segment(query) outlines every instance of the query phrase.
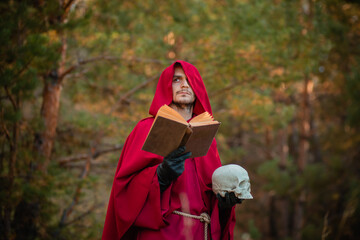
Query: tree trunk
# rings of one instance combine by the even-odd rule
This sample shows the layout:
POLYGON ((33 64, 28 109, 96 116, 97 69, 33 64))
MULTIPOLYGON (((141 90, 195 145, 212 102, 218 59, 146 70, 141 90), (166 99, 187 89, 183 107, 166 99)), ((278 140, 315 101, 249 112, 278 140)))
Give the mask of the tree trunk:
MULTIPOLYGON (((288 197, 286 196, 282 196, 277 198, 278 220, 278 239, 285 239, 289 237, 289 231, 290 233, 289 226, 289 211, 290 201, 288 197)), ((288 133, 288 127, 279 130, 278 135, 278 140, 280 147, 280 158, 279 165, 280 171, 287 171, 288 165, 289 148, 287 139, 288 133)))
POLYGON ((265 132, 265 149, 264 147, 265 155, 266 159, 271 160, 273 160, 272 147, 273 147, 272 144, 272 138, 271 129, 268 127, 266 127, 265 132))
POLYGON ((314 163, 319 163, 323 162, 322 152, 321 151, 317 128, 317 126, 314 119, 314 111, 312 107, 310 105, 310 139, 309 139, 311 143, 310 146, 310 150, 312 158, 313 156, 312 161, 314 163))
MULTIPOLYGON (((304 87, 302 96, 300 104, 299 119, 299 127, 300 131, 299 148, 297 162, 298 171, 301 176, 306 166, 308 159, 310 127, 310 102, 309 95, 312 90, 312 82, 306 74, 304 81, 304 87)), ((303 227, 304 217, 304 206, 306 199, 306 189, 302 189, 295 203, 294 214, 294 225, 293 240, 301 240, 301 232, 303 227)))
POLYGON ((277 220, 276 198, 274 193, 270 193, 269 200, 269 231, 270 239, 278 239, 278 235, 277 220))
POLYGON ((312 90, 312 83, 313 82, 309 81, 308 76, 305 76, 303 93, 300 105, 299 120, 300 137, 299 142, 299 149, 297 161, 297 164, 299 172, 302 173, 306 165, 308 157, 309 144, 310 126, 310 108, 309 95, 309 91, 312 90))
POLYGON ((44 130, 41 136, 41 145, 40 150, 44 158, 44 162, 40 169, 46 171, 50 158, 54 140, 56 131, 58 116, 58 114, 60 103, 61 85, 58 80, 59 79, 49 77, 51 78, 45 79, 43 95, 43 102, 41 112, 42 120, 43 118, 44 130))
POLYGON ((59 68, 51 71, 45 78, 44 80, 43 99, 41 111, 41 116, 43 120, 44 129, 40 136, 39 149, 44 161, 39 168, 46 173, 48 165, 50 161, 51 155, 56 134, 56 130, 58 122, 58 116, 60 104, 60 99, 62 87, 63 74, 64 70, 66 57, 66 52, 67 46, 65 36, 63 36, 62 39, 61 56, 61 60, 59 64, 59 68))
POLYGON ((284 169, 288 166, 288 162, 289 148, 287 139, 288 135, 288 127, 287 127, 278 131, 278 140, 280 147, 279 151, 280 157, 279 165, 280 169, 284 169))
MULTIPOLYGON (((9 196, 6 198, 2 199, 2 205, 0 209, 0 239, 11 239, 11 220, 13 208, 13 203, 9 197, 13 195, 14 185, 14 181, 16 173, 16 165, 18 150, 18 142, 20 131, 18 120, 13 120, 12 127, 12 131, 9 132, 4 122, 2 125, 3 130, 9 145, 9 149, 8 170, 7 175, 2 175, 0 179, 0 184, 1 194, 5 194, 5 196, 9 196)), ((20 98, 19 93, 15 96, 5 87, 6 92, 9 99, 12 104, 14 113, 16 113, 20 108, 20 98)))

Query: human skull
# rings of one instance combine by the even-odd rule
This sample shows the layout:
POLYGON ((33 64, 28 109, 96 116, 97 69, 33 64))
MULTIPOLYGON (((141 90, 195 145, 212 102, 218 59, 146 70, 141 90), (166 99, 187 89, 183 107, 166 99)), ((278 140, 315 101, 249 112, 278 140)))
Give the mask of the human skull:
POLYGON ((228 164, 230 165, 225 165, 220 167, 215 170, 212 176, 212 189, 215 194, 219 193, 224 198, 226 192, 234 192, 235 196, 240 199, 252 199, 251 191, 250 186, 250 180, 247 171, 239 165, 232 164, 228 164))

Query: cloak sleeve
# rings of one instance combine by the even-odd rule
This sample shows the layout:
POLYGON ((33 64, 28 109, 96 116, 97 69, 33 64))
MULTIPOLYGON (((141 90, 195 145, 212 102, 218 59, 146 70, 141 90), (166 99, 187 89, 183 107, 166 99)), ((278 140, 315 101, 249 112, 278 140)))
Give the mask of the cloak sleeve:
POLYGON ((102 238, 104 240, 117 239, 121 239, 131 226, 136 226, 154 229, 159 229, 163 224, 162 216, 160 206, 160 191, 156 173, 157 166, 162 160, 159 156, 141 150, 141 149, 154 118, 148 118, 139 122, 127 139, 121 154, 113 182, 102 238))

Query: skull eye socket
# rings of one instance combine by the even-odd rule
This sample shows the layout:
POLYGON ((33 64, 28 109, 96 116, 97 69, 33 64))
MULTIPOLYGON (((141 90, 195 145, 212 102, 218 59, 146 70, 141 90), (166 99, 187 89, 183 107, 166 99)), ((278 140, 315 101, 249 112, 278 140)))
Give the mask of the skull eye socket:
POLYGON ((239 186, 245 185, 246 181, 244 180, 240 182, 239 181, 239 186))
POLYGON ((250 184, 248 180, 244 180, 240 182, 238 186, 242 188, 249 188, 250 186, 250 184))

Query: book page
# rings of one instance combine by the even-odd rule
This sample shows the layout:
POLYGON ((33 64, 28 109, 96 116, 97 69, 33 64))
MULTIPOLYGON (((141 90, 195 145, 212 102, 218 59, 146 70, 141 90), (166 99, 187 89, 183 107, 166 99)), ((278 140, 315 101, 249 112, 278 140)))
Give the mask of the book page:
POLYGON ((200 126, 205 125, 218 124, 219 122, 213 119, 212 115, 207 112, 203 112, 205 113, 200 114, 192 119, 190 122, 190 125, 193 126, 200 126))
POLYGON ((187 121, 181 116, 178 112, 167 105, 163 105, 158 111, 156 117, 161 116, 165 118, 172 119, 170 120, 176 121, 182 123, 186 125, 188 125, 187 121))
POLYGON ((203 112, 205 113, 202 113, 195 117, 190 121, 191 123, 200 122, 209 121, 213 121, 213 117, 207 112, 203 112))
POLYGON ((201 126, 212 125, 219 124, 219 122, 217 121, 207 121, 205 122, 200 122, 190 123, 190 126, 196 127, 197 126, 201 126))

